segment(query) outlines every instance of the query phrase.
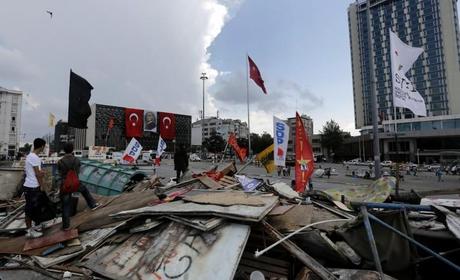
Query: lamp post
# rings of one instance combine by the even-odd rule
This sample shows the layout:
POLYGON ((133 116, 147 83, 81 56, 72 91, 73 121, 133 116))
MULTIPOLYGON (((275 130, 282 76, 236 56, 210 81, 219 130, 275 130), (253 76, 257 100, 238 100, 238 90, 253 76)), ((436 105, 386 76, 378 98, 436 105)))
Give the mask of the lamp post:
MULTIPOLYGON (((202 138, 202 143, 204 139, 203 131, 204 133, 204 128, 205 110, 205 82, 208 78, 205 72, 203 72, 200 78, 202 80, 203 84, 202 90, 203 94, 202 112, 201 128, 202 138)), ((203 145, 201 145, 202 147, 202 157, 204 157, 204 154, 203 145)))

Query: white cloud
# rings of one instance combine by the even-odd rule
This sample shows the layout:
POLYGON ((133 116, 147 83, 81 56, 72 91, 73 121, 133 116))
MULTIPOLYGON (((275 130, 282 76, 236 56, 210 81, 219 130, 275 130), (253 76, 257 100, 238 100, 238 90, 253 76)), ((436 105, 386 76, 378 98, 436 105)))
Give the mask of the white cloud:
MULTIPOLYGON (((242 1, 216 0, 136 1, 108 0, 95 1, 87 0, 66 2, 52 0, 36 1, 17 0, 3 3, 0 12, 0 26, 9 26, 0 30, 0 85, 6 87, 19 86, 29 97, 25 98, 33 110, 24 110, 23 128, 29 139, 47 133, 47 113, 52 112, 58 116, 67 116, 68 81, 70 68, 88 80, 94 87, 91 102, 182 113, 196 116, 201 106, 202 83, 199 77, 203 71, 209 76, 208 85, 214 84, 219 73, 208 62, 211 55, 207 50, 219 34, 232 13, 242 1), (53 19, 46 14, 46 10, 53 10, 53 19), (10 48, 2 47, 5 41, 10 48), (21 15, 21 20, 17 21, 17 15, 21 15)), ((207 111, 216 111, 212 103, 208 102, 207 111)))

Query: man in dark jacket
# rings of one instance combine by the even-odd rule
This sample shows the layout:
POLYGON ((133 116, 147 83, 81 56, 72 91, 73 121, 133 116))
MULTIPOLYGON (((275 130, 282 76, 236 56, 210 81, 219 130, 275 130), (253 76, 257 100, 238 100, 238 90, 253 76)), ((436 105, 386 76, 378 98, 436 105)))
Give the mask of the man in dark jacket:
POLYGON ((180 144, 182 145, 179 145, 179 149, 175 152, 174 157, 174 167, 176 171, 176 182, 179 183, 181 174, 182 171, 182 175, 185 173, 188 168, 189 160, 187 152, 184 144, 180 144))
MULTIPOLYGON (((62 186, 65 179, 69 170, 74 170, 78 176, 80 169, 80 160, 73 155, 73 150, 74 148, 72 143, 69 142, 64 145, 64 149, 65 155, 58 161, 57 166, 60 177, 59 185, 62 186)), ((62 206, 62 230, 70 230, 70 219, 72 199, 72 193, 61 193, 60 195, 62 206)), ((78 191, 82 194, 87 204, 91 209, 95 209, 99 206, 89 192, 85 186, 80 182, 78 191)))

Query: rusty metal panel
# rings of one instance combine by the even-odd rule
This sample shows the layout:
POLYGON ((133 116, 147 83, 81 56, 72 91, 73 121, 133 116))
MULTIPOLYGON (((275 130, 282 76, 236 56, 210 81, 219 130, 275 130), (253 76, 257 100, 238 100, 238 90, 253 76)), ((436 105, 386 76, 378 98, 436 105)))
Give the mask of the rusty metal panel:
POLYGON ((123 243, 108 250, 104 246, 89 255, 89 259, 84 266, 107 277, 118 279, 198 279, 202 280, 227 279, 233 279, 235 272, 250 233, 249 225, 233 224, 228 224, 211 232, 203 232, 174 222, 170 223, 150 232, 143 234, 135 234, 123 243))
POLYGON ((224 217, 233 219, 258 222, 274 208, 278 202, 278 197, 274 196, 259 195, 253 195, 264 202, 264 206, 256 206, 238 205, 226 206, 192 203, 193 202, 185 203, 182 201, 177 201, 125 211, 119 212, 113 216, 120 217, 143 215, 173 215, 180 216, 187 215, 185 216, 194 215, 210 215, 224 217))

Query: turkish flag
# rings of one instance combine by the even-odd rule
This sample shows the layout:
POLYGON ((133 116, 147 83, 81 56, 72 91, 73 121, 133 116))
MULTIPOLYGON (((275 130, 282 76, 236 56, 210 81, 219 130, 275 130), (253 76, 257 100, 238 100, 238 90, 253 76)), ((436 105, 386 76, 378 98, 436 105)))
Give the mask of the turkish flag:
POLYGON ((295 149, 295 173, 296 191, 300 193, 304 192, 306 185, 314 170, 314 163, 313 152, 312 147, 309 141, 300 115, 296 111, 296 126, 295 149))
POLYGON ((169 140, 173 140, 176 136, 176 123, 175 114, 171 113, 159 112, 159 124, 160 134, 163 139, 169 140))
POLYGON ((260 72, 258 68, 252 59, 248 56, 249 66, 250 77, 262 90, 265 94, 267 94, 266 87, 265 89, 264 81, 261 76, 260 72))
POLYGON ((130 138, 131 137, 142 137, 143 133, 143 110, 129 108, 125 108, 125 119, 126 133, 126 137, 130 138))

